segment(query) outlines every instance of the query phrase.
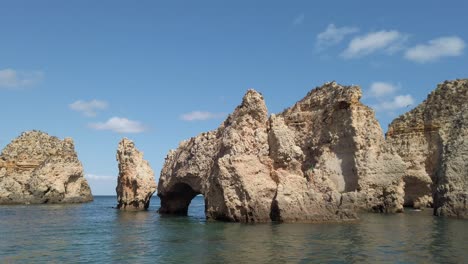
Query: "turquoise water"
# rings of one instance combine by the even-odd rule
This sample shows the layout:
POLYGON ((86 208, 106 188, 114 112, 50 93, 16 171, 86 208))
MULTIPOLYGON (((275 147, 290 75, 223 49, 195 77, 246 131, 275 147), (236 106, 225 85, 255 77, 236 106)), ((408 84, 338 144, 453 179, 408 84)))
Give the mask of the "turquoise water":
POLYGON ((33 263, 42 262, 65 263, 76 262, 91 263, 430 263, 468 263, 468 221, 432 217, 428 211, 392 215, 366 214, 361 216, 361 220, 355 223, 301 224, 247 224, 212 222, 205 221, 203 212, 204 206, 202 197, 196 197, 192 202, 188 217, 175 217, 161 216, 155 212, 159 206, 159 199, 154 197, 149 212, 121 212, 112 208, 116 203, 116 197, 98 197, 90 204, 70 205, 0 206, 0 263, 33 263))

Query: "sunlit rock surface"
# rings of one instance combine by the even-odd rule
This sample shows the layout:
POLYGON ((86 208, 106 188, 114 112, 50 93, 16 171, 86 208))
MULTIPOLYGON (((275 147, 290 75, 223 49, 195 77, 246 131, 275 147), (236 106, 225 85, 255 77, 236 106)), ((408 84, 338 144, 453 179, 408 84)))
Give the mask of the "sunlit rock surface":
POLYGON ((0 156, 0 204, 67 203, 75 203, 88 202, 93 200, 90 188, 84 176, 82 166, 75 151, 73 141, 70 137, 62 140, 39 131, 29 131, 22 134, 5 147, 0 156))
POLYGON ((123 210, 130 210, 132 211, 145 210, 149 207, 150 199, 153 194, 156 190, 156 183, 153 171, 147 161, 143 159, 143 153, 136 149, 134 142, 126 138, 123 138, 118 145, 117 156, 118 165, 119 169, 118 184, 116 188, 118 204, 116 208, 123 210))
POLYGON ((403 159, 406 165, 406 172, 404 177, 405 205, 418 208, 434 206, 434 214, 441 215, 463 217, 467 218, 468 177, 468 79, 448 81, 439 84, 435 90, 431 92, 425 101, 412 110, 396 119, 390 124, 387 134, 387 140, 392 147, 403 159))
POLYGON ((242 102, 218 129, 181 142, 178 148, 169 152, 162 170, 158 188, 161 204, 160 213, 186 214, 190 200, 198 194, 204 194, 207 218, 230 221, 251 222, 281 221, 294 222, 337 221, 355 219, 355 210, 360 209, 388 212, 402 211, 403 202, 402 179, 406 168, 400 157, 386 145, 382 131, 371 109, 360 103, 361 91, 358 86, 342 86, 332 82, 315 89, 292 107, 279 114, 269 116, 262 95, 252 89, 247 92, 242 102))

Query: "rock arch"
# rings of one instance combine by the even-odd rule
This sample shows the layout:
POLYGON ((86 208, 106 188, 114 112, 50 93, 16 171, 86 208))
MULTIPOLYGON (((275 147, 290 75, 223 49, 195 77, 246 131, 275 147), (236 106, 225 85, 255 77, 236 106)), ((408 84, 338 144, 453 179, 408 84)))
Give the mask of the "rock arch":
POLYGON ((196 196, 201 193, 194 190, 190 185, 186 183, 181 182, 175 184, 167 190, 167 192, 159 195, 161 202, 161 207, 159 210, 160 213, 164 214, 187 215, 189 206, 192 200, 196 196))

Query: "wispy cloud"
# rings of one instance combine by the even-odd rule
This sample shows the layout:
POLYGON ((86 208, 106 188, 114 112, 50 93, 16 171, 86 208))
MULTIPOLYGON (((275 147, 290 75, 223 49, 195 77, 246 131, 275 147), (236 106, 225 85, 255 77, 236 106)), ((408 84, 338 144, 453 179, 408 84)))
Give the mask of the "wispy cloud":
POLYGON ((372 32, 365 35, 358 36, 352 39, 349 44, 347 48, 341 55, 345 58, 349 59, 354 58, 365 56, 380 50, 384 50, 390 53, 392 53, 398 50, 401 50, 403 43, 407 40, 407 35, 401 33, 395 30, 388 31, 382 30, 383 31, 372 32))
POLYGON ((423 63, 435 61, 443 57, 453 57, 462 55, 463 51, 465 47, 465 42, 460 38, 456 36, 450 36, 448 37, 442 37, 431 40, 426 44, 420 44, 408 49, 405 53, 404 57, 409 60, 411 60, 419 63, 423 63))
POLYGON ((390 95, 394 94, 398 89, 398 86, 395 85, 391 83, 385 82, 373 82, 370 87, 368 93, 370 97, 379 98, 390 95))
POLYGON ((108 103, 104 101, 94 99, 90 101, 83 101, 79 100, 74 102, 74 103, 69 104, 69 108, 75 111, 80 112, 86 116, 91 117, 93 117, 97 115, 97 111, 107 109, 108 105, 108 103))
POLYGON ((401 89, 401 85, 397 85, 387 82, 373 82, 370 86, 370 88, 366 90, 365 97, 366 95, 366 100, 370 100, 370 104, 373 109, 378 112, 385 111, 393 116, 394 112, 392 111, 404 108, 414 105, 414 100, 411 94, 402 95, 400 94, 394 95, 401 89))
POLYGON ((391 101, 384 101, 380 102, 377 104, 373 105, 373 107, 376 111, 385 110, 394 110, 402 108, 408 107, 414 104, 414 100, 412 96, 409 94, 405 95, 398 95, 394 97, 391 101))
POLYGON ((304 22, 305 18, 305 15, 304 14, 301 14, 297 15, 294 19, 292 23, 295 26, 300 25, 304 22))
POLYGON ((17 71, 13 69, 8 68, 6 69, 0 70, 0 88, 13 89, 19 89, 35 85, 41 82, 44 77, 44 73, 40 71, 17 71))
POLYGON ((88 126, 96 130, 108 130, 119 133, 139 133, 143 132, 147 130, 147 127, 140 122, 127 119, 128 118, 114 117, 113 117, 105 122, 92 123, 88 126))
POLYGON ((224 117, 227 114, 223 113, 217 113, 202 111, 192 111, 194 112, 187 113, 180 116, 181 119, 185 121, 199 121, 212 119, 216 119, 224 117))
POLYGON ((117 180, 117 177, 113 176, 103 175, 87 174, 86 173, 85 178, 89 180, 104 181, 113 181, 117 180))
POLYGON ((339 43, 348 35, 355 33, 359 31, 359 28, 355 27, 350 27, 346 26, 342 27, 337 27, 333 24, 329 24, 325 30, 317 35, 316 40, 316 47, 320 49, 329 46, 335 45, 339 43))

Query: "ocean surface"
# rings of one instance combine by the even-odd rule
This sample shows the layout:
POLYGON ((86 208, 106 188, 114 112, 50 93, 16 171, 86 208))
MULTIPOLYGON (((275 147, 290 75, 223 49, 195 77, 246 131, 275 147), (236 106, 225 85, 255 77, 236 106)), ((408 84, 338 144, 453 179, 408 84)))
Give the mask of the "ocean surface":
POLYGON ((156 211, 159 207, 159 198, 153 197, 149 212, 121 212, 113 208, 116 204, 116 196, 97 196, 93 203, 73 205, 60 205, 0 206, 0 263, 144 263, 468 263, 468 221, 432 217, 429 209, 421 212, 409 211, 403 214, 388 215, 378 214, 363 214, 360 221, 352 223, 298 224, 243 224, 206 221, 204 215, 204 202, 201 196, 195 197, 189 209, 189 217, 160 216, 156 211))

